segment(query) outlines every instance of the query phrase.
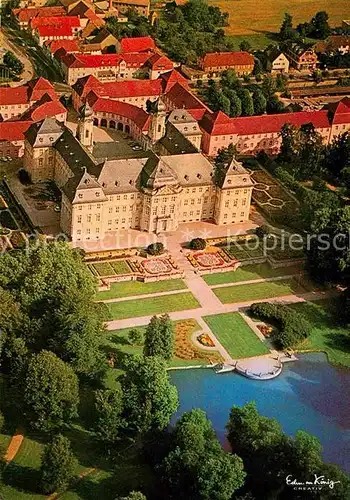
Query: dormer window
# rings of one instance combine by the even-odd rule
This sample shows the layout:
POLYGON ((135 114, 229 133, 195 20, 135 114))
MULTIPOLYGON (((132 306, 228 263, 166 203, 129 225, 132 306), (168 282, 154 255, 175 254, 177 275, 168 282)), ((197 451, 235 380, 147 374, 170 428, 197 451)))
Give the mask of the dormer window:
POLYGON ((184 177, 187 182, 189 180, 189 176, 186 174, 184 177))
POLYGON ((95 192, 95 196, 98 197, 100 197, 100 192, 95 192))
POLYGON ((52 142, 54 139, 55 138, 51 137, 48 139, 52 142))
POLYGON ((43 142, 43 138, 41 138, 43 137, 39 138, 39 142, 43 142))
POLYGON ((115 181, 115 186, 118 186, 119 182, 118 184, 118 181, 115 181))
POLYGON ((200 179, 202 178, 202 175, 199 173, 197 173, 197 178, 200 179))
POLYGON ((232 182, 233 181, 229 180, 228 179, 227 184, 231 184, 232 182))
POLYGON ((130 186, 131 185, 133 185, 133 181, 131 178, 129 181, 130 186))
POLYGON ((81 198, 79 199, 83 198, 83 195, 82 194, 78 194, 78 198, 81 198))

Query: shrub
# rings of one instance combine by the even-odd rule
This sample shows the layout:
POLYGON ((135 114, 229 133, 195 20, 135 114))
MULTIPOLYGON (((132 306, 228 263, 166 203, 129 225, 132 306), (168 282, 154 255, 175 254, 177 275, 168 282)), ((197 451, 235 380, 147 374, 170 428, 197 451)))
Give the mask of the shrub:
POLYGON ((206 242, 205 239, 201 238, 195 238, 191 240, 190 244, 190 248, 191 248, 194 250, 204 250, 206 246, 206 242))
POLYGON ((261 239, 262 239, 269 234, 269 231, 266 225, 261 225, 263 226, 259 226, 256 230, 256 234, 260 240, 261 239))
POLYGON ((254 317, 274 323, 277 327, 277 331, 274 332, 273 336, 273 340, 283 349, 295 346, 298 343, 309 336, 311 332, 311 326, 304 316, 286 305, 278 304, 265 303, 255 303, 251 305, 250 312, 254 317))
POLYGON ((164 247, 163 243, 159 242, 158 242, 150 244, 147 248, 147 253, 151 255, 159 255, 164 252, 164 247))
POLYGON ((131 329, 128 334, 128 338, 129 342, 133 345, 142 345, 143 343, 144 338, 143 334, 141 330, 133 329, 131 329))

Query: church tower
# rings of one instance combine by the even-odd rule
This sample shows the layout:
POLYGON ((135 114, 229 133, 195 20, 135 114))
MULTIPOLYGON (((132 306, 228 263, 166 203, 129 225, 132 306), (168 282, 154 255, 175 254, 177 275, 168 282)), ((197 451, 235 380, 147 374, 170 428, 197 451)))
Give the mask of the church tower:
POLYGON ((78 122, 76 136, 80 143, 84 146, 90 151, 92 151, 93 145, 93 111, 89 104, 85 103, 79 110, 80 115, 78 119, 78 122))
POLYGON ((151 121, 149 131, 149 135, 153 143, 154 143, 161 139, 165 134, 166 129, 165 125, 166 121, 166 107, 162 99, 158 98, 154 103, 150 103, 149 110, 151 114, 151 121))

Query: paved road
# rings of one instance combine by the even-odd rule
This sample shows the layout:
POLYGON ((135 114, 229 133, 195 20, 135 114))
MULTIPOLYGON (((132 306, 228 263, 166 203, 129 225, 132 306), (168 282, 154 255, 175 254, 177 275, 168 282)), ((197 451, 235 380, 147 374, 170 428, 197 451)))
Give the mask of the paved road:
POLYGON ((22 80, 18 82, 14 82, 10 85, 16 86, 21 85, 30 80, 34 77, 34 69, 31 62, 29 58, 25 52, 25 47, 20 48, 8 39, 9 38, 2 27, 0 30, 0 46, 5 48, 5 49, 13 52, 21 61, 24 65, 24 70, 21 75, 22 80))

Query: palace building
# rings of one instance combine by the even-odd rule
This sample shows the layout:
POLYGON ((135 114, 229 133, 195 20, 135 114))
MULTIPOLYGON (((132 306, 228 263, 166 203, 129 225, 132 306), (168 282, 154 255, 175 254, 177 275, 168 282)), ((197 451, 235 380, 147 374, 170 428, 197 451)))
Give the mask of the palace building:
POLYGON ((234 159, 228 167, 226 174, 215 180, 212 163, 193 146, 201 134, 199 128, 184 136, 185 128, 196 126, 189 114, 182 110, 173 111, 166 122, 165 105, 158 99, 150 113, 147 134, 148 148, 143 157, 107 160, 100 163, 92 156, 93 136, 93 111, 88 103, 81 108, 76 136, 66 127, 53 119, 46 119, 30 126, 25 135, 24 167, 34 182, 53 179, 62 192, 61 227, 77 246, 87 240, 98 241, 110 233, 123 229, 133 229, 158 233, 176 230, 180 223, 207 220, 219 224, 239 223, 248 221, 253 184, 247 171, 234 159))

